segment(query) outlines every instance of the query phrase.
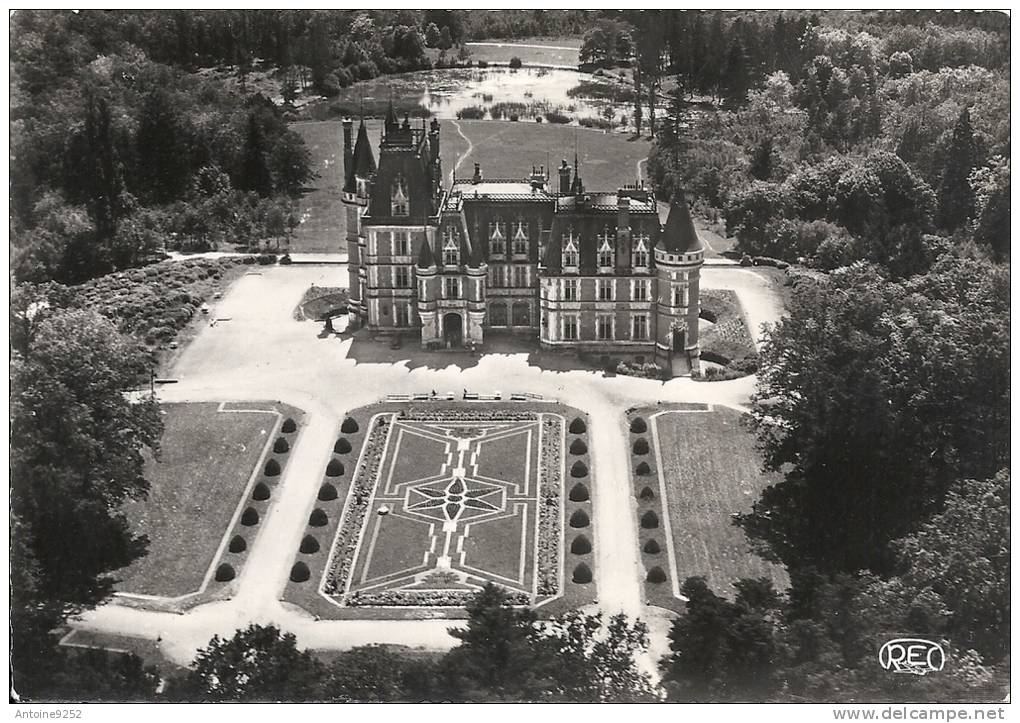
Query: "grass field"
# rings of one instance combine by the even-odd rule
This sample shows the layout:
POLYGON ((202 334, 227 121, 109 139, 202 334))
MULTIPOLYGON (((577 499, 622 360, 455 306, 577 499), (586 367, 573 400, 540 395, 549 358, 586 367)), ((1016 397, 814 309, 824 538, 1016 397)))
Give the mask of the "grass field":
MULTIPOLYGON (((647 140, 582 128, 509 121, 442 121, 441 154, 447 184, 456 168, 459 176, 470 176, 475 162, 481 163, 483 175, 493 178, 523 178, 529 174, 533 164, 556 167, 564 157, 572 164, 575 145, 579 156, 582 179, 589 190, 616 190, 620 185, 634 182, 638 176, 637 164, 648 156, 650 145, 647 140)), ((314 168, 318 175, 300 201, 300 223, 291 241, 290 252, 346 253, 346 218, 341 196, 343 182, 342 129, 339 121, 312 121, 293 124, 292 128, 302 136, 311 154, 314 168)), ((381 121, 372 118, 367 123, 374 153, 377 157, 381 121)))
POLYGON ((671 584, 674 579, 679 586, 689 576, 704 576, 717 594, 733 595, 731 584, 741 577, 770 577, 780 590, 789 583, 784 569, 751 553, 744 533, 731 523, 733 513, 749 511, 760 492, 775 479, 762 474, 753 436, 741 423, 742 415, 736 411, 717 407, 711 410, 681 409, 653 416, 662 407, 637 412, 650 425, 647 433, 631 434, 632 440, 643 436, 651 445, 651 453, 635 458, 649 462, 651 475, 634 477, 641 515, 652 509, 661 518, 656 529, 641 528, 642 545, 654 536, 662 551, 655 555, 643 554, 646 569, 658 564, 667 573, 668 581, 658 584, 647 584, 650 602, 675 608, 680 602, 672 597, 671 584), (671 529, 676 568, 669 566, 667 531, 671 529), (642 499, 641 491, 647 484, 654 494, 654 500, 642 499))
POLYGON ((400 618, 463 617, 463 602, 483 584, 490 581, 506 588, 518 604, 549 605, 558 612, 592 602, 595 587, 591 580, 575 582, 574 567, 580 563, 591 565, 591 549, 570 552, 566 549, 578 534, 594 539, 590 522, 565 534, 564 518, 581 508, 588 519, 592 518, 590 494, 579 500, 567 500, 570 485, 591 483, 587 472, 567 477, 563 463, 587 462, 586 432, 566 432, 577 411, 557 405, 540 405, 429 402, 424 404, 379 404, 350 412, 358 430, 338 435, 351 445, 338 443, 333 456, 343 465, 322 481, 337 491, 314 503, 320 519, 310 520, 306 535, 316 543, 298 553, 297 561, 309 567, 309 580, 289 582, 283 599, 323 618, 400 618), (578 438, 581 442, 572 455, 565 447, 578 438))
POLYGON ((151 486, 148 499, 128 504, 127 513, 133 529, 149 537, 148 554, 120 571, 117 589, 122 592, 167 597, 182 596, 199 590, 251 476, 277 424, 278 417, 275 413, 221 412, 217 403, 163 405, 165 428, 159 460, 147 460, 145 475, 151 486))
POLYGON ((532 38, 520 40, 487 40, 464 43, 471 54, 470 59, 476 62, 480 60, 492 63, 508 63, 512 57, 519 57, 524 65, 542 65, 578 67, 581 37, 570 37, 532 38))

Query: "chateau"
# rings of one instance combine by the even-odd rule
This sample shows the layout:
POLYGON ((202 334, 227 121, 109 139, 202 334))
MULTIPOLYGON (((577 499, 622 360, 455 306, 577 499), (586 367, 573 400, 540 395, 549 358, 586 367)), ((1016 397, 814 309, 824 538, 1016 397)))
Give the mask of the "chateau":
POLYGON ((665 225, 661 225, 653 192, 641 186, 627 186, 608 192, 586 190, 578 168, 563 161, 553 182, 542 167, 525 179, 486 178, 477 163, 472 178, 454 178, 450 188, 444 187, 440 156, 440 124, 436 119, 415 129, 406 117, 401 124, 391 108, 386 118, 377 165, 363 120, 353 140, 353 120, 343 120, 343 134, 351 325, 380 334, 419 334, 423 348, 482 348, 488 335, 500 332, 535 336, 543 347, 572 349, 616 359, 655 361, 664 367, 681 354, 693 367, 698 361, 699 278, 704 254, 684 198, 673 199, 665 225))

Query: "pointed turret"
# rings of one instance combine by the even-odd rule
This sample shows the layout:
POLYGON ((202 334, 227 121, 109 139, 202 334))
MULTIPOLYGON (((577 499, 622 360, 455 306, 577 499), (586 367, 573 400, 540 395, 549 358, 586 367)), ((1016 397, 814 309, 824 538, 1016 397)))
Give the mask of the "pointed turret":
POLYGON ((387 136, 400 130, 400 122, 397 118, 397 112, 393 106, 393 97, 390 100, 390 107, 386 113, 386 122, 384 126, 387 136))
POLYGON ((673 198, 664 228, 658 244, 665 250, 672 253, 687 253, 702 250, 703 246, 697 234, 683 191, 679 191, 673 198))
POLYGON ((427 239, 422 243, 417 264, 418 268, 423 270, 430 269, 435 269, 435 259, 427 239))
POLYGON ((376 165, 363 118, 359 127, 354 149, 352 160, 346 172, 344 191, 350 193, 355 193, 357 189, 356 177, 366 179, 376 172, 376 165))

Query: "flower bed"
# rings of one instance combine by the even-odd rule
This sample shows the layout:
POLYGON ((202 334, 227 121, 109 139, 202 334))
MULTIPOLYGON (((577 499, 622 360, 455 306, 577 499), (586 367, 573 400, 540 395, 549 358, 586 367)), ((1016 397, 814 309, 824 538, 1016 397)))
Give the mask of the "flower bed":
POLYGON ((537 419, 537 414, 529 411, 499 410, 466 410, 430 409, 417 407, 398 414, 398 419, 412 421, 466 422, 495 421, 525 421, 537 419))
MULTIPOLYGON (((348 597, 347 604, 352 607, 371 606, 463 607, 477 594, 477 590, 432 590, 426 591, 388 590, 374 593, 356 592, 348 597)), ((505 590, 508 602, 512 605, 526 606, 531 603, 530 595, 517 591, 505 590)))
POLYGON ((562 533, 561 529, 562 447, 562 419, 544 415, 542 423, 541 473, 538 552, 538 583, 537 590, 539 595, 556 595, 559 591, 560 549, 562 533))
POLYGON ((362 460, 354 477, 347 507, 334 546, 334 557, 330 564, 323 590, 330 595, 342 594, 354 559, 354 553, 369 505, 370 497, 376 481, 391 427, 390 420, 386 417, 378 417, 376 422, 365 443, 362 460))

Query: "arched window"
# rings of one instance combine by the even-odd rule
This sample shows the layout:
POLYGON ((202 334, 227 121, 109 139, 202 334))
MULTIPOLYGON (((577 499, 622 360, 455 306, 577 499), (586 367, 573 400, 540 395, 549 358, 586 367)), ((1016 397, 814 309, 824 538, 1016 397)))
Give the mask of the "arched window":
POLYGON ((636 236, 632 256, 632 266, 636 269, 644 269, 648 267, 649 254, 648 253, 648 235, 645 233, 640 233, 636 236))
POLYGON ((530 304, 525 301, 519 301, 513 303, 512 309, 513 321, 514 326, 530 326, 530 304))
POLYGON ((460 263, 459 248, 459 234, 457 228, 453 225, 449 224, 444 226, 443 235, 443 262, 444 266, 458 266, 460 263))
POLYGON ((529 238, 527 221, 519 219, 514 223, 513 244, 513 254, 518 255, 523 255, 528 253, 528 242, 529 238))
POLYGON ((579 255, 577 245, 577 239, 571 226, 567 232, 565 242, 562 253, 562 265, 565 270, 576 270, 579 264, 579 255))
POLYGON ((507 305, 503 302, 493 302, 489 308, 489 322, 490 326, 495 326, 504 327, 508 325, 508 314, 507 305))
POLYGON ((605 226, 603 233, 597 235, 600 243, 598 251, 598 264, 599 270, 604 272, 611 269, 614 264, 614 252, 611 240, 613 237, 608 226, 605 226))
POLYGON ((500 255, 505 254, 506 250, 506 223, 498 217, 489 223, 490 253, 500 255))
POLYGON ((409 213, 409 204, 406 186, 404 178, 399 174, 393 182, 391 198, 391 212, 393 216, 407 216, 409 213))

